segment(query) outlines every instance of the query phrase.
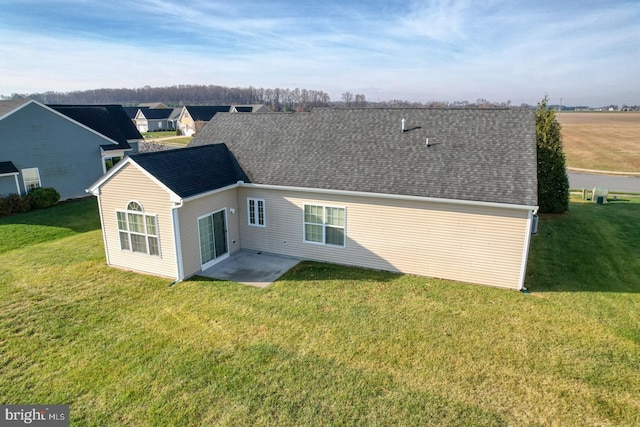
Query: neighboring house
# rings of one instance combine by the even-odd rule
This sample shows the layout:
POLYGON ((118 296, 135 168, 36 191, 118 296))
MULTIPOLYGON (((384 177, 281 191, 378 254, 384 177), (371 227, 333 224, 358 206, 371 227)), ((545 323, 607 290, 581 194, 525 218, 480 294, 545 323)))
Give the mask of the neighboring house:
POLYGON ((151 102, 147 103, 142 103, 138 104, 138 108, 143 109, 149 109, 147 108, 156 109, 165 109, 169 108, 168 106, 161 102, 151 102))
POLYGON ((217 113, 224 112, 230 112, 232 107, 228 105, 226 106, 184 106, 181 111, 178 117, 177 124, 183 135, 192 136, 201 130, 203 126, 213 118, 217 113))
POLYGON ((250 114, 217 114, 187 148, 172 151, 136 154, 127 158, 89 188, 98 198, 108 264, 182 280, 214 265, 241 249, 267 252, 300 258, 456 280, 515 289, 523 288, 533 219, 537 209, 537 185, 534 111, 522 109, 321 109, 306 113, 250 114))
POLYGON ((250 105, 236 105, 232 106, 231 112, 248 113, 271 113, 272 111, 266 106, 262 104, 252 104, 250 105))
POLYGON ((148 107, 137 107, 123 106, 124 111, 125 111, 130 119, 134 124, 135 126, 135 118, 138 111, 138 110, 142 109, 143 110, 148 109, 148 107))
POLYGON ((180 129, 183 135, 191 136, 197 133, 218 113, 226 112, 241 113, 269 113, 272 111, 265 106, 258 104, 253 105, 230 105, 208 106, 183 106, 177 120, 176 129, 180 129))
POLYGON ((139 143, 143 141, 143 137, 130 119, 128 114, 124 108, 120 105, 47 105, 55 110, 83 124, 117 142, 123 146, 121 150, 112 150, 109 156, 105 158, 105 165, 107 170, 109 169, 123 157, 125 152, 136 153, 138 150, 139 143), (128 143, 130 149, 125 148, 128 143))
POLYGON ((172 126, 170 118, 174 109, 170 108, 146 108, 144 109, 138 109, 134 119, 138 131, 142 133, 156 131, 176 130, 172 126))
POLYGON ((36 187, 53 187, 59 192, 62 200, 86 195, 85 188, 106 172, 110 162, 132 150, 125 137, 120 133, 111 113, 117 110, 111 106, 91 107, 70 107, 68 110, 62 106, 58 106, 64 113, 33 100, 0 101, 0 195, 14 193, 24 194, 36 187))

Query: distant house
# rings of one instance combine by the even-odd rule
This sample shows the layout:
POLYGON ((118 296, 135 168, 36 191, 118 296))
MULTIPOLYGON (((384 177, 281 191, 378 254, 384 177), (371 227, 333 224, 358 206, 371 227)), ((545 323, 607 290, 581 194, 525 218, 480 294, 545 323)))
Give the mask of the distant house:
POLYGON ((60 193, 62 200, 86 195, 84 189, 102 175, 126 153, 134 151, 127 139, 138 140, 142 136, 129 133, 135 129, 120 106, 47 106, 33 100, 0 101, 0 195, 15 193, 24 194, 36 187, 53 187, 60 193))
POLYGON ((150 102, 146 103, 142 103, 138 104, 138 108, 140 109, 144 109, 148 108, 153 109, 165 109, 169 108, 168 106, 161 102, 150 102))
POLYGON ((182 280, 211 267, 240 250, 261 251, 300 258, 456 280, 515 289, 523 288, 533 219, 537 209, 537 179, 534 111, 521 109, 321 109, 306 113, 242 114, 217 114, 186 149, 131 155, 89 187, 99 200, 107 264, 182 280))
POLYGON ((180 129, 183 135, 192 136, 201 130, 204 125, 208 122, 218 113, 228 112, 251 113, 269 113, 272 111, 265 106, 260 104, 254 105, 229 105, 207 106, 183 106, 177 120, 176 129, 180 129))
POLYGON ((143 133, 155 131, 162 131, 175 130, 170 119, 173 109, 171 108, 149 108, 147 109, 140 109, 138 110, 134 119, 137 128, 139 132, 143 133))

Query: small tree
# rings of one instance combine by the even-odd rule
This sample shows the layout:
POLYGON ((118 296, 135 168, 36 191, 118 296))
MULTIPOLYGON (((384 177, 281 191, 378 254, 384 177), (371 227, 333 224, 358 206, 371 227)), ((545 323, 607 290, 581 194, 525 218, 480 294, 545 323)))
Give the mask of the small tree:
POLYGON ((539 209, 541 213, 562 213, 568 211, 569 199, 569 184, 566 169, 566 161, 562 146, 561 129, 553 110, 547 108, 548 96, 546 95, 538 105, 536 112, 537 171, 538 183, 538 197, 539 209))

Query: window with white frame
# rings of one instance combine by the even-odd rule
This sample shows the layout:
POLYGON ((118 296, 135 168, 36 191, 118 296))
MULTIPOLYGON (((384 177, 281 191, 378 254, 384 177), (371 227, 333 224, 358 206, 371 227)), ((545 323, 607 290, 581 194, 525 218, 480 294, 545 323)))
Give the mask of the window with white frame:
POLYGON ((312 243, 341 246, 345 246, 345 208, 317 205, 304 205, 304 241, 312 243))
POLYGON ((22 175, 25 188, 25 191, 28 192, 34 189, 41 187, 39 172, 38 168, 27 168, 22 170, 22 175))
POLYGON ((123 158, 119 156, 115 156, 113 157, 106 157, 104 158, 105 166, 106 171, 110 170, 116 164, 123 158))
POLYGON ((248 225, 264 227, 266 226, 265 211, 265 201, 262 199, 247 198, 248 225))
POLYGON ((158 256, 160 255, 159 238, 156 215, 145 214, 143 208, 139 203, 133 201, 127 204, 126 211, 116 211, 119 234, 120 245, 122 250, 125 250, 158 256))

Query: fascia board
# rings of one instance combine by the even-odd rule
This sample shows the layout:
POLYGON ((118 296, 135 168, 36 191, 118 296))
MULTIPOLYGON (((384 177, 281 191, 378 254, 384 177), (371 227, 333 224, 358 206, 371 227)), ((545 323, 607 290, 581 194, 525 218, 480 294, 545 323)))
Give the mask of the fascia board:
POLYGON ((382 199, 402 200, 411 201, 419 201, 435 203, 461 205, 509 209, 531 211, 535 214, 538 210, 538 206, 523 205, 492 202, 475 201, 414 196, 379 193, 363 192, 340 190, 335 190, 312 188, 259 184, 244 183, 238 184, 243 187, 305 192, 360 197, 368 197, 382 199))

